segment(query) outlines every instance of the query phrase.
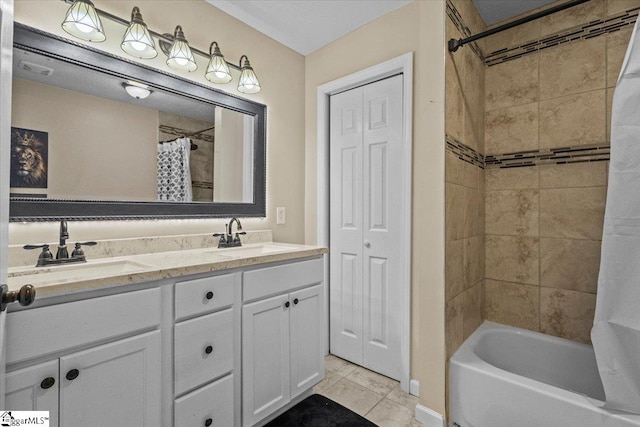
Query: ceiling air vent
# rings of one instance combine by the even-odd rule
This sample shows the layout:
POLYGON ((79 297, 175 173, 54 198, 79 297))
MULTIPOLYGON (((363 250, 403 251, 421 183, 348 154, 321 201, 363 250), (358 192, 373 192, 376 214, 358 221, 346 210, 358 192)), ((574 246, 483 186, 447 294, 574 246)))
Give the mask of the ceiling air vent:
POLYGON ((54 69, 33 63, 22 60, 19 63, 19 68, 25 71, 31 72, 43 76, 50 76, 54 73, 54 69))

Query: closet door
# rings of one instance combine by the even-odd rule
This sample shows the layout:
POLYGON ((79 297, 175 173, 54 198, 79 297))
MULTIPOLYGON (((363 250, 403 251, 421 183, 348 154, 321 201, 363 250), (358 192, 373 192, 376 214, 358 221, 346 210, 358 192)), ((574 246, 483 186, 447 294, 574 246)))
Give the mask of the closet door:
POLYGON ((330 299, 330 352, 358 364, 363 364, 362 341, 363 320, 362 301, 363 291, 362 270, 363 266, 362 189, 363 163, 362 159, 363 145, 363 111, 362 104, 363 88, 357 88, 330 97, 330 299))

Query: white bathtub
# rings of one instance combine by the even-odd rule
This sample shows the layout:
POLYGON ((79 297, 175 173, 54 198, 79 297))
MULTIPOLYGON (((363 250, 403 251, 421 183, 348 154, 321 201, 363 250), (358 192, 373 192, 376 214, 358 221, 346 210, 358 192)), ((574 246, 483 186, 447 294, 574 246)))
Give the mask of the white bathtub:
POLYGON ((485 321, 482 326, 469 337, 450 359, 450 426, 474 427, 640 427, 640 415, 602 409, 604 393, 591 346, 538 333, 485 321))

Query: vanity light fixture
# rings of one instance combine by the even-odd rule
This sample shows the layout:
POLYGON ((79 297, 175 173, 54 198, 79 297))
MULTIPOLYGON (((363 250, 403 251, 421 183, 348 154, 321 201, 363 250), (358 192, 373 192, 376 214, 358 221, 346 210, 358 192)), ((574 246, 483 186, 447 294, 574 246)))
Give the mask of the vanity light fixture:
POLYGON ((72 35, 83 40, 94 42, 101 42, 105 40, 106 36, 104 32, 102 23, 91 0, 74 0, 67 12, 62 25, 63 30, 72 35))
POLYGON ((175 70, 192 72, 198 68, 188 43, 185 37, 181 26, 179 25, 175 27, 174 35, 174 39, 166 62, 169 67, 175 70))
POLYGON ((240 59, 240 63, 241 73, 238 83, 238 91, 251 94, 259 92, 261 89, 259 82, 256 75, 251 66, 247 56, 243 54, 240 59), (243 57, 245 59, 244 66, 242 61, 243 57))
POLYGON ((218 83, 222 84, 227 83, 232 80, 232 77, 227 63, 222 55, 217 42, 213 41, 210 46, 209 51, 210 58, 205 75, 205 78, 213 83, 218 83), (212 54, 212 48, 214 49, 212 54))
POLYGON ((132 81, 126 81, 128 82, 122 83, 122 85, 128 94, 132 97, 138 99, 144 99, 148 97, 152 92, 147 85, 138 82, 132 81))
POLYGON ((121 45, 122 50, 131 56, 143 59, 148 59, 155 58, 158 54, 153 40, 148 30, 147 26, 144 22, 142 16, 138 7, 136 5, 132 10, 130 23, 124 34, 121 45))

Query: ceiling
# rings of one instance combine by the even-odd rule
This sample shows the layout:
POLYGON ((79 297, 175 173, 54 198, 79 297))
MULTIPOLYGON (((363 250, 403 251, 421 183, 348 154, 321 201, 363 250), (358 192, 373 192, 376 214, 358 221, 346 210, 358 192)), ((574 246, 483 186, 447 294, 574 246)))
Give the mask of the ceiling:
MULTIPOLYGON (((241 0, 205 0, 205 1, 288 47, 303 55, 307 55, 336 40, 348 33, 383 15, 407 4, 412 0, 241 0)), ((490 25, 553 2, 555 0, 472 0, 486 24, 490 25)))

